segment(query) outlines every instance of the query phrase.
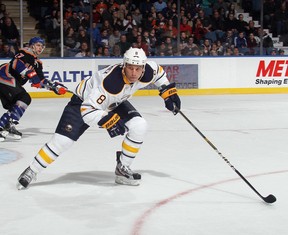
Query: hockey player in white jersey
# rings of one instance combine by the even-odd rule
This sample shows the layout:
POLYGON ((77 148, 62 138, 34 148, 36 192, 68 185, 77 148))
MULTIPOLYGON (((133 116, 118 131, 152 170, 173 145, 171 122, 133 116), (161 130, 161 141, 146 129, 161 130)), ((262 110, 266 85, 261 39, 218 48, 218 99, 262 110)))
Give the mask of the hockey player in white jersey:
POLYGON ((91 126, 99 126, 105 128, 108 132, 111 138, 120 135, 124 135, 121 151, 116 151, 116 159, 115 182, 119 184, 134 185, 139 185, 141 178, 140 174, 132 171, 130 167, 138 152, 142 144, 147 127, 146 121, 128 100, 136 91, 151 84, 155 84, 159 90, 159 94, 164 100, 166 108, 176 114, 180 109, 180 100, 175 87, 175 83, 169 83, 165 72, 161 66, 152 61, 148 61, 143 49, 131 48, 124 53, 123 63, 112 65, 99 71, 93 76, 81 81, 76 87, 75 92, 70 101, 66 106, 61 117, 55 132, 50 141, 45 144, 39 151, 28 168, 18 177, 18 189, 27 188, 31 181, 36 179, 36 175, 49 166, 61 154, 65 151, 71 148, 74 142, 91 126))

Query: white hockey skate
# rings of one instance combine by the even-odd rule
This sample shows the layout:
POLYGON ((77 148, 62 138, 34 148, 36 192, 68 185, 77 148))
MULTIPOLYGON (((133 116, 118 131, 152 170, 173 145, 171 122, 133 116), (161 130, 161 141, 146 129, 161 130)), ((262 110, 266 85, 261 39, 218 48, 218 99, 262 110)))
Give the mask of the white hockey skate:
POLYGON ((140 184, 141 176, 139 173, 136 173, 131 170, 129 166, 126 166, 121 163, 120 158, 121 152, 117 150, 116 155, 117 159, 117 163, 115 171, 115 175, 116 175, 115 179, 115 183, 125 185, 137 186, 140 184))
POLYGON ((19 124, 18 123, 17 121, 16 123, 11 120, 5 127, 5 129, 8 133, 9 134, 5 137, 17 140, 20 140, 22 137, 22 133, 17 130, 15 126, 15 124, 19 124))
POLYGON ((33 180, 36 181, 36 178, 37 174, 29 167, 27 168, 26 168, 20 176, 19 175, 17 186, 18 190, 26 189, 33 180))
POLYGON ((4 130, 1 126, 0 128, 0 142, 3 142, 6 138, 9 133, 5 128, 4 130))

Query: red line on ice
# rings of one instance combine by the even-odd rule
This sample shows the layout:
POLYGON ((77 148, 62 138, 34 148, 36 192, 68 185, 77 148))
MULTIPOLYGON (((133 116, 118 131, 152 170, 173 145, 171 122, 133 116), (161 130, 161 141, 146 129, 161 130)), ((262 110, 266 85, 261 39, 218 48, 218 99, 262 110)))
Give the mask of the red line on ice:
MULTIPOLYGON (((222 184, 233 181, 240 180, 241 178, 236 177, 238 178, 234 178, 221 181, 212 183, 188 190, 186 191, 180 192, 168 198, 162 200, 144 212, 136 221, 133 227, 132 234, 133 235, 140 235, 142 227, 152 213, 161 207, 171 202, 176 199, 191 193, 207 188, 217 185, 222 184)), ((284 173, 288 172, 288 170, 280 170, 282 171, 277 171, 252 175, 245 177, 248 178, 274 174, 284 173)))

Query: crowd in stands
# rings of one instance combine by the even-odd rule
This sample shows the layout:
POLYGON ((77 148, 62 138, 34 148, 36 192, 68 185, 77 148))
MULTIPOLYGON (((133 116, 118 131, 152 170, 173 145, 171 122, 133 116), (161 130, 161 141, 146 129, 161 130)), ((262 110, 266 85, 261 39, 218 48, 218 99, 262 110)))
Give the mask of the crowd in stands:
POLYGON ((6 10, 6 5, 2 3, 2 1, 0 0, 0 58, 10 58, 14 57, 16 51, 18 51, 20 43, 19 44, 20 39, 20 35, 16 25, 13 20, 9 15, 9 14, 6 10))
MULTIPOLYGON (((181 0, 181 8, 177 9, 177 0, 63 0, 64 56, 71 57, 121 57, 129 47, 135 47, 142 48, 148 56, 223 56, 260 55, 260 39, 263 38, 263 44, 264 54, 269 55, 278 54, 282 55, 284 51, 275 49, 269 31, 274 36, 288 34, 288 0, 264 0, 264 29, 260 27, 255 27, 254 20, 260 20, 261 0, 243 0, 239 1, 233 0, 181 0), (237 4, 254 18, 246 22, 243 14, 237 12, 237 4), (178 26, 178 16, 180 20, 178 26)), ((46 41, 56 47, 60 47, 60 35, 61 23, 60 0, 28 0, 29 12, 39 22, 37 26, 40 34, 45 35, 46 41)), ((3 20, 4 15, 1 19, 1 28, 2 36, 8 44, 17 47, 13 40, 19 37, 19 33, 8 37, 3 33, 8 31, 2 27, 9 27, 9 19, 3 20)))

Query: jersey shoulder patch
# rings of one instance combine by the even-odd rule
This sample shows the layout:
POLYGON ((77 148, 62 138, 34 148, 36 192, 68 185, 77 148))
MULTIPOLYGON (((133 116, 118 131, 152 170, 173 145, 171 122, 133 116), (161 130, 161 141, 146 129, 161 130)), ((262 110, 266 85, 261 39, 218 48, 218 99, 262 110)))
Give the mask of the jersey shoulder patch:
POLYGON ((151 82, 156 74, 156 71, 147 63, 146 63, 145 68, 145 70, 144 74, 141 79, 140 82, 144 83, 148 83, 151 82))
MULTIPOLYGON (((109 93, 115 95, 121 92, 122 91, 125 84, 122 73, 122 67, 119 65, 107 71, 107 75, 106 76, 103 80, 103 88, 109 93)), ((106 70, 104 73, 104 77, 106 72, 106 70)))

